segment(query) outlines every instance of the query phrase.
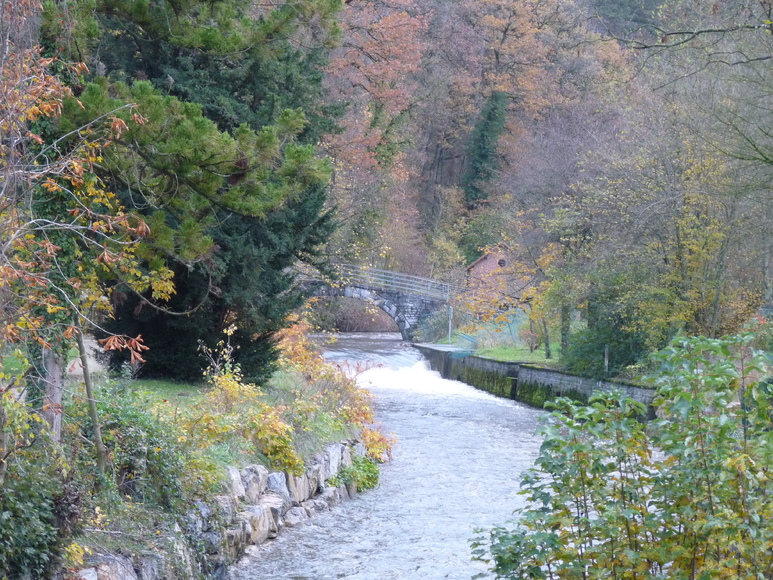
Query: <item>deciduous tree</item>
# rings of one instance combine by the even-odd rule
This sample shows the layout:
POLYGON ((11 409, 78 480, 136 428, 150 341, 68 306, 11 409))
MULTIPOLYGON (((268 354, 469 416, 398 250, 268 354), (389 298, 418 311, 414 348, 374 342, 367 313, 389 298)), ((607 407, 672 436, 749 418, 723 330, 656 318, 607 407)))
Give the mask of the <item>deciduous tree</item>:
MULTIPOLYGON (((86 71, 82 65, 69 66, 54 59, 43 58, 27 26, 37 16, 36 5, 22 2, 12 6, 4 3, 0 27, 7 36, 0 59, 3 98, 0 104, 0 121, 5 139, 0 147, 0 163, 3 169, 0 214, 2 254, 0 265, 0 286, 2 293, 2 343, 25 342, 40 354, 38 371, 45 394, 40 408, 50 425, 54 439, 58 439, 61 427, 62 378, 65 346, 79 330, 82 320, 94 322, 94 310, 105 309, 113 286, 118 280, 141 291, 153 287, 153 292, 168 298, 172 289, 165 274, 152 275, 138 271, 137 244, 149 232, 145 222, 125 212, 92 172, 92 165, 100 160, 102 145, 98 136, 103 131, 117 136, 126 126, 115 117, 103 116, 59 139, 50 139, 45 127, 59 120, 64 99, 71 93, 52 69, 77 77, 86 71)), ((110 338, 114 347, 130 346, 133 356, 139 356, 140 342, 116 335, 110 338)), ((2 386, 4 398, 14 382, 2 386)))

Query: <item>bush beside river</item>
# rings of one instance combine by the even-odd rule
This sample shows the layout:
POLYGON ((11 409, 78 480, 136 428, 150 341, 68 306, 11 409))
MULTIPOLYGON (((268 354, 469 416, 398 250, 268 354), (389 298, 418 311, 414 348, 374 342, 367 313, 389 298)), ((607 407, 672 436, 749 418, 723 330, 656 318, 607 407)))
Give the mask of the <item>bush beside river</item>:
POLYGON ((227 528, 221 497, 232 495, 233 469, 257 464, 286 478, 304 477, 332 441, 362 441, 358 470, 350 462, 344 472, 328 470, 316 487, 325 488, 327 478, 338 477, 337 485, 373 482, 372 465, 387 458, 391 442, 374 428, 369 394, 357 386, 354 377, 325 362, 306 340, 309 327, 300 321, 281 336, 281 370, 263 386, 246 383, 233 361, 228 331, 216 350, 202 350, 210 365, 201 386, 104 378, 95 395, 107 461, 103 475, 95 462, 94 426, 87 410, 84 386, 73 381, 63 405, 64 430, 61 442, 52 442, 34 409, 34 391, 22 399, 23 388, 3 395, 3 448, 6 452, 0 491, 0 579, 37 579, 81 569, 101 554, 133 560, 135 567, 149 570, 143 578, 162 578, 150 574, 165 562, 163 569, 179 578, 190 578, 191 569, 202 579, 220 572, 228 559, 237 555, 232 549, 217 552, 225 557, 212 558, 212 549, 185 524, 192 506, 216 516, 227 528))

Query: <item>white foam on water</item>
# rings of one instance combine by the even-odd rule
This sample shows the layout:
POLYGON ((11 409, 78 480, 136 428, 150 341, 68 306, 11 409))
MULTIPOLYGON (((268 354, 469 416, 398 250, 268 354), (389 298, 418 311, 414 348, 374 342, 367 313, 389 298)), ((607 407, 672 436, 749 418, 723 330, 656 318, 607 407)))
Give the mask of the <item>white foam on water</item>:
MULTIPOLYGON (((363 344, 363 351, 349 360, 374 360, 374 350, 385 365, 357 373, 358 384, 374 393, 378 419, 397 439, 391 462, 382 466, 381 485, 296 528, 285 531, 280 537, 259 547, 254 555, 231 570, 230 580, 388 580, 412 580, 469 579, 487 567, 471 560, 470 541, 475 529, 504 523, 523 502, 517 476, 532 465, 542 441, 533 435, 541 412, 478 390, 463 383, 444 380, 423 361, 410 360, 401 364, 411 352, 395 339, 393 354, 388 345, 367 336, 356 339, 363 344)), ((355 356, 356 344, 341 343, 339 353, 345 347, 355 356)))
POLYGON ((359 386, 396 391, 402 391, 425 395, 459 398, 482 401, 487 401, 493 404, 512 406, 513 402, 506 399, 500 398, 461 382, 443 379, 438 372, 429 370, 429 363, 425 360, 421 360, 410 366, 397 368, 381 367, 372 368, 358 375, 357 379, 359 386))

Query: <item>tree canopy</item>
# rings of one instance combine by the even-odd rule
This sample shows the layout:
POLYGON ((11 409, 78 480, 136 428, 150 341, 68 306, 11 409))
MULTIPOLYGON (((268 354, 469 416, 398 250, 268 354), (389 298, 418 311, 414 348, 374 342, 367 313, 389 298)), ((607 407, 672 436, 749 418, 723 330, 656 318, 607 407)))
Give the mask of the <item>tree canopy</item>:
MULTIPOLYGON (((290 270, 297 260, 320 262, 320 247, 334 226, 324 202, 330 168, 314 149, 321 133, 335 131, 334 111, 320 99, 323 63, 337 35, 336 2, 281 3, 269 10, 234 1, 185 3, 163 2, 152 8, 144 2, 99 2, 49 6, 43 25, 50 48, 91 62, 91 70, 77 86, 77 96, 66 102, 61 120, 49 130, 56 137, 108 114, 126 127, 92 168, 111 192, 147 223, 149 231, 137 250, 145 269, 172 271, 175 296, 160 298, 119 285, 112 294, 117 316, 103 324, 103 332, 130 332, 142 336, 150 348, 142 372, 191 379, 202 373, 196 358, 198 341, 210 342, 218 330, 238 320, 239 361, 250 378, 268 377, 273 359, 271 336, 301 299, 290 270)), ((126 355, 115 351, 112 364, 119 365, 126 355)))
POLYGON ((405 0, 307 0, 264 4, 234 0, 198 1, 84 0, 46 4, 41 23, 44 55, 88 65, 77 71, 55 63, 57 80, 72 95, 62 100, 62 114, 42 124, 36 134, 65 154, 78 150, 82 127, 109 144, 88 167, 95 188, 115 196, 116 207, 149 229, 132 247, 142 287, 114 268, 103 299, 118 315, 101 323, 103 333, 140 334, 154 347, 143 372, 195 376, 198 367, 161 360, 183 361, 210 332, 238 319, 245 326, 238 336, 247 377, 260 378, 270 366, 271 336, 300 297, 291 272, 298 260, 322 266, 323 255, 431 276, 462 277, 466 265, 488 247, 505 242, 515 255, 512 277, 519 303, 545 333, 559 331, 567 348, 573 328, 578 349, 590 333, 636 337, 628 360, 682 332, 717 335, 736 330, 770 297, 767 195, 772 157, 766 127, 769 110, 769 11, 764 3, 614 2, 605 0, 448 2, 405 0), (189 341, 169 340, 183 328, 189 341))

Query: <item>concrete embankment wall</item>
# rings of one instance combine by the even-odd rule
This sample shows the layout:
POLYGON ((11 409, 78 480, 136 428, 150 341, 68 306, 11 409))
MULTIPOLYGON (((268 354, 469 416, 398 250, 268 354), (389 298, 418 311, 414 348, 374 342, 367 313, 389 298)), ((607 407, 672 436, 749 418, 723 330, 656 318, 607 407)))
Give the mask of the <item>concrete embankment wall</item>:
POLYGON ((499 396, 514 399, 538 407, 543 407, 545 402, 557 397, 565 396, 585 403, 593 392, 598 391, 617 389, 624 391, 632 398, 649 406, 654 396, 654 390, 616 381, 601 381, 578 376, 560 371, 546 369, 526 363, 498 361, 474 355, 442 345, 413 344, 429 362, 431 369, 440 373, 443 378, 460 381, 499 396))

